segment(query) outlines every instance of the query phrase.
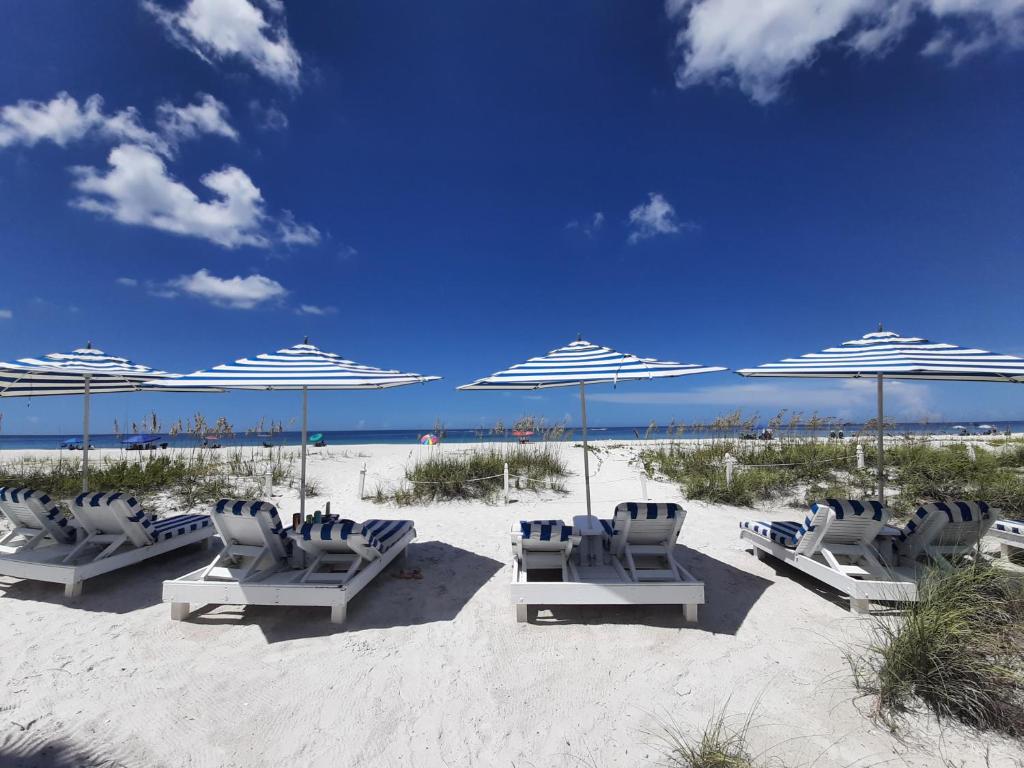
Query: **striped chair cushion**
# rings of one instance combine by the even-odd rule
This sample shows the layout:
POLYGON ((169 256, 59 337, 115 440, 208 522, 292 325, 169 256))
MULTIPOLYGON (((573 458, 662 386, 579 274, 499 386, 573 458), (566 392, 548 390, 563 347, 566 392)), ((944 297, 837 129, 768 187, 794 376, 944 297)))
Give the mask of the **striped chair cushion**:
POLYGON ((33 499, 40 503, 45 509, 46 518, 59 528, 69 542, 75 538, 76 532, 59 508, 48 495, 37 490, 25 487, 18 488, 0 487, 0 501, 10 501, 16 503, 29 499, 33 499))
POLYGON ((151 534, 156 541, 163 541, 201 529, 210 527, 210 519, 209 515, 191 514, 186 514, 163 519, 154 522, 152 527, 151 534))
POLYGON ((802 536, 812 528, 809 524, 812 518, 808 517, 803 525, 794 521, 767 522, 763 521, 744 521, 740 523, 740 527, 751 531, 776 543, 789 548, 795 548, 802 536))
POLYGON ((906 542, 917 534, 921 529, 926 519, 931 515, 945 515, 948 523, 957 524, 983 521, 989 518, 989 505, 982 501, 971 502, 961 501, 952 502, 935 502, 921 505, 899 535, 899 542, 906 542))
POLYGON ((377 550, 382 554, 386 552, 413 527, 413 522, 408 520, 369 520, 362 524, 351 520, 335 520, 326 522, 315 523, 309 522, 303 524, 297 532, 303 541, 312 542, 322 541, 326 542, 345 541, 354 537, 361 537, 367 545, 377 550))
POLYGON ((1024 521, 1002 520, 997 520, 994 525, 997 530, 1018 535, 1024 535, 1024 521))
POLYGON ((520 532, 524 541, 557 541, 564 542, 569 540, 573 534, 573 527, 565 524, 562 520, 540 520, 538 521, 520 521, 520 532))
POLYGON ((812 514, 816 513, 825 506, 835 511, 837 520, 847 519, 852 516, 861 516, 866 515, 876 521, 882 521, 885 508, 880 502, 873 500, 836 499, 828 499, 816 502, 811 505, 812 514))
POLYGON ((616 519, 624 520, 627 514, 632 520, 643 519, 649 520, 668 519, 675 519, 681 511, 681 507, 674 503, 648 502, 622 502, 615 507, 612 520, 599 520, 606 536, 611 537, 618 533, 615 523, 616 519))
POLYGON ((268 502, 256 500, 225 499, 218 500, 214 508, 215 514, 256 517, 262 513, 269 518, 273 526, 272 531, 283 537, 283 527, 276 506, 268 502))
POLYGON ((74 500, 74 504, 79 507, 88 507, 97 508, 103 506, 109 507, 111 502, 120 501, 127 505, 129 511, 127 519, 140 525, 151 538, 152 536, 151 527, 156 520, 156 516, 147 514, 140 503, 135 497, 123 492, 96 493, 90 492, 79 494, 74 500))

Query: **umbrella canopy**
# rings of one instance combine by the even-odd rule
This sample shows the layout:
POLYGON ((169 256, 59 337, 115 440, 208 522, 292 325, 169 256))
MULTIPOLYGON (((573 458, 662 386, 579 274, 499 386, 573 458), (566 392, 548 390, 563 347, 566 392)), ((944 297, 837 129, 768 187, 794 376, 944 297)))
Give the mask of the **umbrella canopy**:
POLYGON ((946 343, 934 343, 922 338, 902 335, 879 328, 879 330, 822 351, 738 371, 740 375, 751 377, 841 378, 875 377, 877 381, 877 439, 879 457, 877 471, 879 501, 884 502, 884 469, 883 465, 884 437, 884 378, 948 381, 1020 382, 1024 376, 1024 358, 946 343))
POLYGON ((83 492, 88 490, 89 420, 90 395, 123 392, 140 391, 152 382, 176 376, 132 362, 125 358, 106 354, 89 343, 85 348, 77 349, 70 353, 50 353, 37 358, 24 358, 12 363, 0 363, 0 397, 26 397, 68 395, 84 395, 83 431, 82 444, 83 455, 82 484, 83 492))
POLYGON ((662 361, 619 352, 609 347, 600 346, 579 338, 567 345, 471 383, 458 387, 459 390, 526 390, 572 386, 578 386, 580 390, 587 513, 591 514, 585 390, 585 385, 604 383, 616 384, 621 381, 646 380, 722 371, 727 368, 662 361))
POLYGON ((437 380, 439 376, 428 376, 383 369, 356 363, 339 355, 320 350, 306 339, 304 343, 270 353, 266 353, 175 378, 161 381, 154 385, 163 388, 201 388, 259 390, 301 390, 303 394, 302 415, 300 514, 304 515, 307 441, 308 437, 308 390, 353 390, 382 389, 437 380))

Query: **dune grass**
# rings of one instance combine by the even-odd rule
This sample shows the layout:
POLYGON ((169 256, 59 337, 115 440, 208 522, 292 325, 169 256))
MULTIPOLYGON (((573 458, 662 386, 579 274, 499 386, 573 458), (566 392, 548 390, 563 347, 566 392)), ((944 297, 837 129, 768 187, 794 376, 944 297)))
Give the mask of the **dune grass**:
MULTIPOLYGON (((149 452, 139 455, 98 458, 90 461, 89 474, 90 488, 100 491, 120 490, 130 493, 145 503, 151 503, 161 495, 169 495, 186 508, 225 497, 256 498, 261 494, 260 481, 264 473, 271 472, 273 484, 279 485, 290 481, 293 473, 292 460, 279 449, 230 449, 217 452, 199 449, 187 452, 149 452)), ((57 499, 75 496, 81 491, 81 459, 63 456, 57 459, 28 457, 0 463, 0 486, 37 488, 57 499)))
POLYGON ((901 715, 923 706, 941 719, 955 720, 978 729, 995 731, 1017 737, 1024 736, 1024 591, 1019 580, 1002 570, 980 563, 949 572, 935 570, 926 574, 919 584, 919 599, 897 614, 876 616, 872 639, 864 652, 849 656, 858 688, 876 698, 878 715, 896 731, 901 715))
POLYGON ((403 505, 455 500, 494 499, 502 492, 504 484, 503 474, 505 462, 509 464, 510 486, 517 489, 538 491, 550 488, 557 491, 565 491, 559 480, 570 474, 557 445, 543 443, 526 445, 495 446, 462 451, 433 450, 425 457, 406 469, 404 482, 398 489, 390 490, 383 486, 378 486, 371 498, 381 503, 391 501, 403 505))

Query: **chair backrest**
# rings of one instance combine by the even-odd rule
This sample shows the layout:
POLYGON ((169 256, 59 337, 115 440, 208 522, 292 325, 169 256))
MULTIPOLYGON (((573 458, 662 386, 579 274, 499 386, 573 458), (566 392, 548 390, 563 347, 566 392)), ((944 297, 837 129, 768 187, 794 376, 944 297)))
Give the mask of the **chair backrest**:
POLYGON ((67 543, 75 538, 74 528, 68 525, 68 520, 48 495, 37 490, 29 488, 16 488, 0 487, 0 511, 15 528, 29 528, 37 530, 45 530, 52 538, 61 543, 67 543))
POLYGON ((523 549, 530 551, 562 551, 579 543, 580 538, 579 534, 575 534, 573 527, 560 520, 538 520, 536 521, 520 521, 519 529, 514 536, 516 544, 521 543, 523 549))
POLYGON ((980 501, 930 502, 920 506, 900 534, 898 546, 900 554, 905 557, 917 559, 929 545, 955 550, 954 553, 965 553, 970 551, 990 529, 1000 511, 991 509, 987 503, 980 501))
POLYGON ((889 519, 889 511, 880 502, 872 500, 826 499, 812 504, 808 515, 797 534, 796 552, 800 554, 812 554, 822 547, 829 544, 850 545, 870 545, 889 519))
POLYGON ((614 530, 613 539, 633 544, 674 544, 686 515, 686 510, 676 503, 651 502, 624 502, 617 505, 613 513, 612 525, 614 530))
POLYGON ((211 517, 219 535, 226 545, 237 544, 251 546, 267 546, 275 558, 283 558, 287 556, 287 551, 285 535, 276 507, 269 502, 254 500, 221 499, 216 503, 211 517))
POLYGON ((82 493, 68 503, 74 516, 82 528, 89 533, 114 535, 124 533, 134 546, 146 546, 154 542, 151 530, 153 519, 135 498, 123 492, 97 493, 82 493))

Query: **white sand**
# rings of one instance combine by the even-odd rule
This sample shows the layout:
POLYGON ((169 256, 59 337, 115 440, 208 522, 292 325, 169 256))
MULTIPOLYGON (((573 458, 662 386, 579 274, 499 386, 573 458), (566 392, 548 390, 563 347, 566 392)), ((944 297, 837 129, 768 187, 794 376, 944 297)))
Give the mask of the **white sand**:
MULTIPOLYGON (((688 500, 681 559, 706 583, 707 603, 696 626, 686 625, 675 607, 579 607, 542 610, 536 622, 517 625, 508 593, 510 549, 507 532, 513 520, 562 517, 583 513, 582 451, 563 448, 576 471, 567 497, 521 493, 509 507, 469 502, 396 509, 356 500, 359 465, 369 463, 368 492, 379 477, 394 483, 423 447, 376 445, 327 449, 310 460, 310 475, 323 483, 323 499, 349 518, 406 517, 415 520, 419 538, 409 547, 407 567, 423 569, 422 581, 395 579, 388 571, 354 600, 343 628, 329 623, 327 608, 216 607, 174 623, 161 599, 161 583, 202 565, 212 554, 194 549, 87 582, 78 603, 66 604, 59 586, 0 578, 0 765, 248 766, 572 766, 629 767, 656 765, 660 754, 650 735, 660 718, 694 730, 720 707, 740 720, 753 709, 753 747, 790 765, 870 766, 1019 765, 1019 745, 938 728, 924 716, 910 719, 904 744, 869 719, 871 700, 857 700, 843 650, 866 639, 870 621, 849 613, 843 600, 792 571, 760 562, 740 547, 737 523, 752 512, 688 500)), ((616 448, 592 465, 594 509, 606 515, 617 501, 639 498, 640 482, 628 448, 616 448)), ((671 484, 651 482, 651 498, 677 501, 680 492, 671 484)), ((294 491, 274 498, 286 519, 298 508, 294 491)), ((793 510, 777 510, 767 516, 793 517, 793 510)))

